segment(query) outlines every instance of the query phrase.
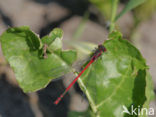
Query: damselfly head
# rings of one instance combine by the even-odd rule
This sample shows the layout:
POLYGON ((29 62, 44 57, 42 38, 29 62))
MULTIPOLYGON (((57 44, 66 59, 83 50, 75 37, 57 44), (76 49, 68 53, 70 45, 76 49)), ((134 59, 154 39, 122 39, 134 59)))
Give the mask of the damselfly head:
POLYGON ((106 50, 106 48, 102 45, 98 45, 98 50, 97 48, 93 55, 92 60, 94 60, 98 58, 102 53, 103 52, 107 51, 106 50))
POLYGON ((98 45, 98 50, 105 52, 106 50, 106 48, 102 45, 98 45))

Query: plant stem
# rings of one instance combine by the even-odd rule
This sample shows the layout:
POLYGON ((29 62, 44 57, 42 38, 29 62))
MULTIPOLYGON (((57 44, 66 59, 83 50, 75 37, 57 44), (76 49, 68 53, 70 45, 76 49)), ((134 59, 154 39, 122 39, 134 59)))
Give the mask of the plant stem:
MULTIPOLYGON (((96 116, 96 117, 100 117, 97 113, 97 108, 91 96, 90 95, 89 91, 88 90, 84 84, 81 79, 81 77, 79 77, 79 79, 77 81, 82 91, 85 93, 88 100, 91 108, 93 112, 96 116)), ((77 76, 78 75, 75 69, 73 68, 71 68, 71 71, 77 76)))
POLYGON ((95 104, 87 89, 83 82, 82 81, 80 77, 78 80, 78 82, 80 86, 84 91, 87 97, 90 104, 90 106, 95 114, 97 113, 97 109, 95 104))
POLYGON ((111 20, 110 28, 109 32, 112 32, 114 30, 115 26, 115 20, 118 6, 118 1, 120 0, 112 0, 112 11, 111 15, 112 13, 111 20))

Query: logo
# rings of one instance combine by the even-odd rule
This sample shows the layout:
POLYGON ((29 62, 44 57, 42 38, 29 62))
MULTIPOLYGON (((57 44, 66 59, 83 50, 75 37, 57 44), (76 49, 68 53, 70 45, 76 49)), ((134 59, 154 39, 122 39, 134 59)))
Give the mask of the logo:
POLYGON ((123 107, 123 112, 121 113, 125 113, 131 115, 154 115, 154 108, 148 108, 150 109, 145 108, 141 108, 139 105, 136 109, 132 104, 129 110, 124 104, 123 107))

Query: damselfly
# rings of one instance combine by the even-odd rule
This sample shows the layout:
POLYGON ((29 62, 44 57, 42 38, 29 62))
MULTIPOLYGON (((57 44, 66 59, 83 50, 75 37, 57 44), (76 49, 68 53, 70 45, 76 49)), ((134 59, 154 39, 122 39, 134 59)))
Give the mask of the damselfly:
POLYGON ((82 70, 78 75, 69 85, 66 89, 60 96, 61 97, 58 97, 56 101, 53 103, 57 105, 61 100, 64 96, 69 90, 76 82, 78 79, 79 77, 80 79, 80 77, 92 63, 97 59, 98 59, 99 55, 100 57, 102 53, 106 51, 105 47, 103 45, 99 45, 98 48, 94 53, 91 59, 88 64, 83 68, 85 69, 82 69, 82 70))

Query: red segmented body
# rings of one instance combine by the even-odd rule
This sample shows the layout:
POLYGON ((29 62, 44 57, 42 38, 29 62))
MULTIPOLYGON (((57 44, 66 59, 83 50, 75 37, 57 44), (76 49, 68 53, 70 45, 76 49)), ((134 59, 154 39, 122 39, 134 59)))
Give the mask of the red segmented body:
POLYGON ((95 52, 91 60, 90 61, 85 67, 78 75, 69 85, 63 93, 63 94, 60 95, 60 97, 58 97, 56 101, 53 103, 57 105, 61 100, 64 96, 75 83, 78 79, 85 71, 98 57, 103 53, 101 52, 105 52, 107 50, 103 47, 105 46, 99 45, 97 50, 95 52))

